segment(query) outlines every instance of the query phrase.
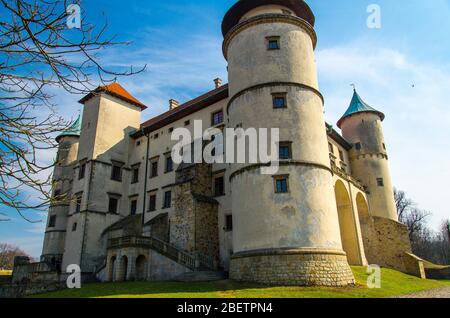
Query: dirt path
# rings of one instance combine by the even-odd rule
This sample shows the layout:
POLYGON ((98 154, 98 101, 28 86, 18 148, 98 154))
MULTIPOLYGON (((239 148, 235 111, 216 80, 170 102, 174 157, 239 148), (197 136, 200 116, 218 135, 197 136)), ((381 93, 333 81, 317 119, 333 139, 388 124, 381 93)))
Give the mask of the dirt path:
POLYGON ((395 297, 396 298, 450 298, 450 287, 445 287, 445 288, 430 290, 417 293, 408 295, 404 295, 395 297))

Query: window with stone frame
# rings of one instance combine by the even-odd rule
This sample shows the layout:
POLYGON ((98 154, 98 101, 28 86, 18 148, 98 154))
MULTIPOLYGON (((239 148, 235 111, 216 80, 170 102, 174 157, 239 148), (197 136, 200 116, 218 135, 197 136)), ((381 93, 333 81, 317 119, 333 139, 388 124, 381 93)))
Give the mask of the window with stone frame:
POLYGON ((171 207, 172 203, 172 192, 170 191, 166 191, 164 194, 163 209, 167 209, 171 207))
POLYGON ((130 215, 136 215, 137 211, 137 198, 133 198, 135 199, 131 199, 130 208, 130 215))
POLYGON ((171 155, 172 154, 166 154, 165 171, 165 173, 169 173, 173 171, 173 161, 171 155))
POLYGON ((156 193, 152 193, 154 194, 150 194, 149 199, 149 207, 148 211, 151 212, 157 211, 156 210, 156 201, 157 197, 156 193))
POLYGON ((85 178, 86 166, 86 161, 81 161, 79 167, 78 179, 80 180, 85 178))
POLYGON ((119 204, 120 196, 118 195, 110 194, 109 197, 108 208, 108 212, 112 214, 119 214, 119 204))
POLYGON ((334 146, 330 141, 328 144, 329 149, 329 153, 334 154, 334 146))
POLYGON ((122 163, 117 162, 113 162, 112 165, 111 180, 121 182, 122 180, 122 168, 124 164, 122 163))
POLYGON ((140 166, 139 164, 132 166, 132 178, 131 183, 134 184, 138 183, 139 181, 139 172, 140 166))
POLYGON ((156 158, 151 159, 151 165, 150 174, 150 178, 154 178, 158 176, 158 167, 159 157, 154 157, 156 158))
POLYGON ((270 50, 279 50, 280 48, 280 37, 278 36, 269 36, 271 37, 266 37, 267 49, 270 50))
POLYGON ((223 175, 222 176, 218 176, 214 177, 214 195, 217 196, 221 196, 225 195, 225 179, 223 175))
POLYGON ((280 142, 279 145, 279 159, 282 160, 287 160, 292 159, 292 142, 280 142))
POLYGON ((272 96, 273 104, 273 108, 276 109, 282 109, 287 108, 287 93, 273 93, 272 96))
POLYGON ((223 112, 221 109, 220 111, 214 112, 212 115, 212 126, 215 126, 223 123, 224 119, 223 112))
POLYGON ((384 187, 384 179, 382 178, 377 178, 377 186, 380 187, 384 187))
POLYGON ((284 193, 288 193, 289 191, 289 176, 287 175, 281 175, 277 176, 273 176, 274 182, 275 193, 281 194, 284 193))
POLYGON ((233 219, 231 214, 225 216, 225 231, 227 232, 231 232, 233 229, 233 219))

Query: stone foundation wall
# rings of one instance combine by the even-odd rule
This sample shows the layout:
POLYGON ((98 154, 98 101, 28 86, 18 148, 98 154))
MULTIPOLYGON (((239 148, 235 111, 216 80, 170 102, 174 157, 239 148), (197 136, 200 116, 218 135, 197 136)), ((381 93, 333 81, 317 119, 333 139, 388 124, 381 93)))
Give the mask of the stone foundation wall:
POLYGON ((279 250, 275 251, 255 252, 247 255, 243 254, 233 256, 230 265, 230 278, 235 280, 261 283, 263 284, 289 286, 344 286, 354 284, 355 280, 352 272, 347 260, 345 253, 330 251, 303 251, 299 250, 287 251, 279 250))

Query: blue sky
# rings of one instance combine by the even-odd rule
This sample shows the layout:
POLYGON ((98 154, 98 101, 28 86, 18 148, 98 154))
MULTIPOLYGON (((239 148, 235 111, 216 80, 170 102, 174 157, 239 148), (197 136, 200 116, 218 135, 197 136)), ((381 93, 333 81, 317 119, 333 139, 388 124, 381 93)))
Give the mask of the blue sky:
MULTIPOLYGON (((316 16, 316 30, 319 42, 316 51, 320 89, 325 97, 326 117, 329 123, 335 124, 349 104, 352 94, 350 84, 354 83, 365 101, 386 114, 384 125, 394 185, 406 191, 422 208, 433 212, 430 223, 436 229, 442 220, 450 217, 450 209, 445 199, 448 194, 450 175, 450 147, 448 139, 450 128, 450 43, 449 39, 450 21, 450 0, 386 0, 382 1, 342 0, 338 1, 320 0, 308 0, 316 16), (366 27, 367 7, 374 2, 381 7, 382 29, 370 29, 366 27)), ((89 0, 82 3, 82 10, 90 24, 108 19, 109 34, 133 43, 125 47, 116 47, 101 53, 103 64, 118 69, 129 65, 140 66, 147 64, 147 72, 119 81, 133 94, 150 107, 143 115, 143 121, 168 109, 168 99, 174 98, 182 102, 190 99, 213 88, 213 79, 217 77, 227 80, 226 63, 221 52, 222 37, 220 27, 222 18, 226 11, 235 1, 134 0, 130 1, 106 0, 89 0)), ((45 223, 28 224, 9 210, 13 222, 0 222, 0 241, 18 245, 34 256, 40 256, 45 223)), ((80 96, 71 96, 61 92, 55 92, 60 112, 68 118, 76 117, 81 107, 77 102, 80 96)), ((49 152, 42 155, 43 160, 51 160, 56 154, 49 152)))

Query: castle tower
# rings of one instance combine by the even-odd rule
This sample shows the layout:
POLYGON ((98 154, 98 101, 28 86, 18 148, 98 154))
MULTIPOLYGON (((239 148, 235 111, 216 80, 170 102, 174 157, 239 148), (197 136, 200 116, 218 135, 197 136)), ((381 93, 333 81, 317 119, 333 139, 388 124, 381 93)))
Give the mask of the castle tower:
POLYGON ((81 125, 81 117, 79 116, 75 122, 65 131, 56 138, 58 145, 57 157, 53 175, 53 201, 50 205, 47 223, 41 260, 52 263, 60 263, 64 252, 65 239, 67 228, 67 219, 69 211, 70 202, 70 194, 72 189, 73 173, 75 163, 76 165, 81 125))
POLYGON ((129 162, 128 154, 131 140, 130 133, 139 129, 141 121, 141 113, 146 107, 129 93, 117 82, 106 86, 100 86, 79 101, 84 106, 79 146, 76 165, 73 170, 74 176, 69 216, 67 224, 67 231, 63 261, 63 269, 72 264, 78 264, 83 272, 92 272, 103 265, 106 253, 101 236, 104 229, 130 214, 130 200, 127 194, 131 183, 131 166, 137 162, 129 162))
POLYGON ((337 125, 342 131, 343 136, 354 146, 350 151, 350 157, 352 174, 363 183, 367 187, 369 204, 372 215, 387 218, 396 221, 398 220, 395 203, 386 147, 383 131, 382 122, 385 118, 384 114, 365 103, 355 90, 350 106, 337 125))
POLYGON ((314 15, 305 2, 298 0, 244 0, 236 3, 227 13, 223 21, 222 30, 224 37, 223 51, 228 63, 230 100, 228 106, 229 128, 280 128, 280 144, 288 149, 289 156, 280 161, 279 172, 275 175, 265 175, 260 172, 261 164, 233 164, 231 174, 234 252, 230 265, 230 275, 232 279, 284 285, 323 285, 342 286, 355 282, 342 247, 336 203, 334 194, 323 111, 323 99, 318 89, 316 65, 314 59, 316 36, 314 29, 314 15))

